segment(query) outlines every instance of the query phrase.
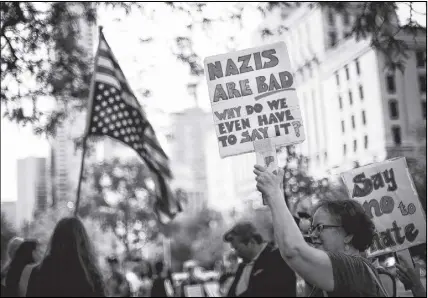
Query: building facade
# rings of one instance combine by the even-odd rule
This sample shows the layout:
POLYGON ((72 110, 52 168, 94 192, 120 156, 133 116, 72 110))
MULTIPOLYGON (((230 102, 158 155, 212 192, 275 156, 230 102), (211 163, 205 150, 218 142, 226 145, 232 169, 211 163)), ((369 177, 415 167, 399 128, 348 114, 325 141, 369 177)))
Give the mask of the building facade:
POLYGON ((16 205, 17 207, 17 202, 15 201, 3 201, 2 199, 1 206, 1 211, 4 215, 5 216, 8 223, 14 228, 18 227, 17 222, 17 216, 16 211, 17 213, 16 205))
POLYGON ((191 213, 198 212, 206 206, 208 195, 207 170, 206 163, 206 146, 208 131, 212 125, 212 115, 203 111, 198 107, 190 108, 178 113, 171 114, 171 124, 170 133, 167 137, 171 167, 174 176, 172 187, 176 189, 178 188, 183 189, 186 193, 188 201, 185 212, 191 213))
POLYGON ((22 228, 27 223, 31 223, 37 212, 42 212, 47 209, 48 203, 49 191, 47 183, 48 180, 47 175, 47 158, 31 157, 17 160, 18 166, 17 174, 18 180, 18 188, 16 206, 16 224, 17 228, 22 228))

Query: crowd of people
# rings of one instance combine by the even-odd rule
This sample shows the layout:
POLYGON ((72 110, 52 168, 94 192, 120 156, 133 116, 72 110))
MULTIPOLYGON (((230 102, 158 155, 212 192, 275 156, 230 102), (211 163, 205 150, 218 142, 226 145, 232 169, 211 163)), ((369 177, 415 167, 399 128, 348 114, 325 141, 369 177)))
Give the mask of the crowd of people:
POLYGON ((141 263, 135 271, 124 273, 118 256, 108 256, 109 274, 103 276, 99 267, 95 249, 81 220, 77 217, 65 217, 57 223, 44 256, 40 260, 37 255, 38 241, 15 237, 9 242, 7 250, 8 262, 3 266, 1 274, 1 296, 8 297, 182 297, 209 296, 242 297, 296 297, 297 279, 305 280, 305 297, 330 296, 352 297, 357 296, 388 297, 396 295, 396 277, 417 297, 426 296, 426 290, 414 268, 403 259, 396 266, 396 275, 391 274, 376 262, 367 258, 364 252, 371 245, 375 230, 373 223, 358 203, 347 199, 336 201, 322 201, 313 211, 309 237, 304 237, 288 208, 282 190, 282 170, 272 174, 256 164, 254 171, 258 188, 271 211, 274 230, 275 243, 267 242, 251 222, 240 222, 224 234, 224 240, 233 250, 220 265, 218 278, 203 280, 196 274, 197 264, 189 261, 183 266, 187 277, 179 283, 174 279, 171 269, 166 267, 162 261, 156 262, 153 267, 147 263, 141 263))

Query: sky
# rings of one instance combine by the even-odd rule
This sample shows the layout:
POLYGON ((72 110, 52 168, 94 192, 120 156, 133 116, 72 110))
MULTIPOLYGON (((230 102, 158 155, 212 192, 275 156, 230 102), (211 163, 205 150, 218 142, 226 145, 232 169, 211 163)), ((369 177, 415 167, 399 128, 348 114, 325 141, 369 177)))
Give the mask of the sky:
MULTIPOLYGON (((118 22, 115 20, 124 14, 111 9, 102 9, 99 14, 99 24, 104 27, 103 31, 106 38, 109 43, 134 91, 138 95, 140 88, 147 86, 152 92, 152 96, 143 100, 147 115, 155 128, 162 128, 168 113, 175 112, 194 106, 195 102, 189 95, 186 85, 193 80, 200 83, 197 91, 198 97, 198 105, 206 111, 210 111, 210 104, 204 76, 196 79, 190 77, 187 66, 179 62, 170 52, 174 49, 173 36, 188 36, 188 32, 183 24, 189 21, 186 16, 171 12, 169 8, 162 5, 151 4, 157 7, 155 15, 149 12, 143 15, 134 13, 118 22), (154 40, 142 47, 139 38, 145 39, 153 36, 154 40)), ((15 201, 17 197, 17 160, 28 156, 41 157, 48 156, 49 146, 45 140, 33 135, 30 127, 20 127, 1 117, 1 201, 15 201)), ((260 18, 254 3, 248 3, 243 17, 244 31, 238 25, 224 24, 219 24, 206 32, 198 30, 192 33, 195 51, 203 57, 227 52, 233 46, 241 49, 252 46, 250 43, 251 37, 247 35, 258 27, 260 18), (230 36, 236 36, 234 43, 229 40, 230 36)), ((223 16, 232 4, 222 2, 211 6, 210 13, 214 16, 223 16)), ((403 23, 409 16, 408 7, 404 4, 399 4, 398 15, 403 23)), ((414 3, 414 10, 426 13, 425 3, 414 3)), ((415 18, 421 25, 426 26, 425 16, 416 13, 415 18)))

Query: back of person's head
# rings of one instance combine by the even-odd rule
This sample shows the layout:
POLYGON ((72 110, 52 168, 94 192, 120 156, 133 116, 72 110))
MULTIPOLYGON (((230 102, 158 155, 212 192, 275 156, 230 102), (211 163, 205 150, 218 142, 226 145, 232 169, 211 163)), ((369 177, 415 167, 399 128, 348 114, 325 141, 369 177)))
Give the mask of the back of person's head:
POLYGON ((259 233, 254 225, 250 222, 243 221, 238 223, 230 230, 225 233, 223 239, 226 242, 231 242, 233 238, 240 240, 238 241, 244 244, 248 244, 251 240, 254 240, 257 244, 261 244, 264 240, 260 233, 259 233))
POLYGON ((375 234, 375 225, 365 212, 362 206, 354 200, 347 199, 345 200, 323 200, 318 204, 314 210, 314 213, 321 208, 330 214, 343 228, 347 234, 353 235, 352 239, 350 244, 361 252, 365 251, 372 243, 373 238, 375 234))
POLYGON ((162 261, 157 261, 155 264, 155 271, 157 275, 159 275, 163 272, 164 268, 164 265, 162 261))
POLYGON ((57 287, 66 283, 71 287, 78 287, 79 285, 73 283, 81 282, 89 285, 92 291, 99 291, 103 288, 101 275, 97 265, 96 259, 92 245, 83 223, 76 217, 67 217, 60 220, 57 224, 51 237, 46 256, 42 264, 42 269, 47 269, 50 273, 50 277, 58 281, 57 287))
POLYGON ((34 250, 37 248, 37 242, 33 240, 26 240, 21 244, 20 244, 18 248, 14 254, 14 256, 10 263, 6 277, 7 293, 8 296, 18 296, 18 286, 22 271, 24 267, 36 261, 33 255, 34 250))

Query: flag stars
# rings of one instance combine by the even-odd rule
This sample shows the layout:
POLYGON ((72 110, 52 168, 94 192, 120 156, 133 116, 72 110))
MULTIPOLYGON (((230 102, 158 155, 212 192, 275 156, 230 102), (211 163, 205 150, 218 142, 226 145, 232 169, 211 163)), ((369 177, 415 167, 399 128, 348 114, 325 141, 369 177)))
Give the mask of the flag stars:
POLYGON ((96 132, 97 128, 96 130, 96 127, 92 127, 91 131, 94 132, 96 132))
POLYGON ((102 95, 98 95, 96 96, 97 100, 100 100, 98 101, 102 100, 102 95))
POLYGON ((124 114, 127 118, 129 116, 129 112, 125 110, 124 113, 124 114))
POLYGON ((135 123, 138 124, 140 123, 140 121, 137 117, 137 119, 135 119, 135 123))
POLYGON ((111 118, 114 122, 117 118, 117 117, 114 113, 111 117, 111 118))
POLYGON ((114 105, 113 108, 116 112, 117 111, 119 110, 119 106, 118 105, 114 105))
POLYGON ((104 88, 104 84, 99 84, 98 87, 98 89, 103 90, 104 88))
POLYGON ((120 132, 123 136, 125 133, 125 129, 123 128, 122 129, 121 127, 120 132))
POLYGON ((107 113, 110 113, 108 114, 112 113, 112 108, 110 107, 107 108, 107 113))
POLYGON ((95 111, 98 111, 102 108, 98 105, 95 106, 95 111))
POLYGON ((101 105, 104 107, 107 106, 107 102, 103 101, 101 105))
POLYGON ((104 134, 108 132, 108 130, 105 126, 104 128, 103 126, 102 131, 104 134))
POLYGON ((121 97, 118 95, 116 95, 115 98, 118 102, 119 101, 121 100, 121 97))
POLYGON ((105 116, 105 112, 103 111, 102 111, 99 113, 100 117, 104 117, 105 116))
POLYGON ((113 104, 114 100, 111 96, 109 99, 109 103, 112 104, 113 104))
POLYGON ((118 137, 119 135, 118 131, 114 131, 113 134, 115 137, 118 137))
POLYGON ((125 104, 124 103, 120 103, 119 105, 121 109, 122 107, 122 110, 125 106, 125 104))
POLYGON ((116 93, 116 89, 113 87, 111 87, 110 90, 111 93, 116 93))
POLYGON ((130 125, 134 124, 133 123, 132 119, 128 119, 128 124, 130 125))
POLYGON ((105 90, 104 93, 105 96, 109 96, 110 94, 111 93, 107 90, 105 90))
POLYGON ((138 112, 137 114, 137 111, 134 110, 133 112, 133 116, 137 116, 138 112))

